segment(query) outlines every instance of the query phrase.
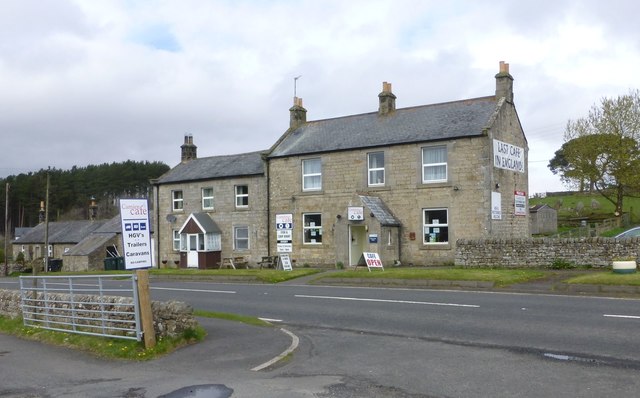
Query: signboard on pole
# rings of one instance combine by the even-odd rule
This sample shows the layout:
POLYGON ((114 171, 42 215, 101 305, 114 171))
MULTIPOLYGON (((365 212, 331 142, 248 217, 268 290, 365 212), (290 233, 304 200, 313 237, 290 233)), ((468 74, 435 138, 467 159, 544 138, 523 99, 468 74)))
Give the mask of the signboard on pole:
POLYGON ((133 269, 148 268, 152 267, 152 252, 148 204, 147 199, 120 199, 120 212, 125 264, 125 270, 133 269))
POLYGON ((293 214, 286 213, 288 214, 276 214, 275 220, 276 226, 276 248, 278 253, 288 253, 292 252, 293 219, 293 214))

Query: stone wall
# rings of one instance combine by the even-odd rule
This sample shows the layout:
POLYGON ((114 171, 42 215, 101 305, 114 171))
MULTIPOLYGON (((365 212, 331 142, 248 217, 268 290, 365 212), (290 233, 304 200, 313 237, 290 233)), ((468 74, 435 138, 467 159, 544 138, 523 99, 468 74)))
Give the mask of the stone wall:
MULTIPOLYGON (((193 314, 193 308, 186 303, 174 301, 164 302, 152 301, 152 307, 154 326, 157 339, 168 337, 178 337, 186 330, 195 328, 198 324, 193 314)), ((14 318, 22 315, 21 306, 21 295, 20 291, 14 290, 0 290, 0 315, 14 318)), ((121 301, 131 302, 131 298, 106 296, 104 301, 114 303, 121 301)), ((96 300, 90 296, 85 296, 75 295, 74 300, 78 302, 92 302, 96 300)), ((64 294, 59 294, 62 300, 68 300, 68 295, 64 294)), ((129 319, 134 320, 134 314, 130 313, 129 319)), ((84 304, 84 309, 90 309, 90 305, 84 304)), ((55 310, 50 314, 55 315, 55 310)), ((120 307, 118 310, 123 311, 120 307)))
POLYGON ((578 266, 606 267, 611 265, 611 261, 615 258, 629 257, 637 258, 640 253, 640 238, 635 238, 620 240, 609 238, 596 237, 594 238, 581 238, 559 239, 544 238, 540 239, 485 239, 481 240, 461 239, 457 241, 456 250, 455 264, 464 267, 547 267, 558 261, 568 262, 578 266))

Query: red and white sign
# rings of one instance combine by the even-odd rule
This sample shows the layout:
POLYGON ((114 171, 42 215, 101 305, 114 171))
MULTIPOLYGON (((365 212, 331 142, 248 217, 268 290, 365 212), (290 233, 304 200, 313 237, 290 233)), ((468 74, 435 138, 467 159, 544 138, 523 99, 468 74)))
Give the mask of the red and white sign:
POLYGON ((372 267, 373 268, 379 268, 383 270, 384 270, 383 265, 379 257, 379 253, 367 252, 363 252, 363 256, 366 264, 370 272, 372 267))
POLYGON ((514 215, 517 216, 526 216, 527 212, 526 207, 526 192, 522 191, 515 191, 514 194, 514 215))

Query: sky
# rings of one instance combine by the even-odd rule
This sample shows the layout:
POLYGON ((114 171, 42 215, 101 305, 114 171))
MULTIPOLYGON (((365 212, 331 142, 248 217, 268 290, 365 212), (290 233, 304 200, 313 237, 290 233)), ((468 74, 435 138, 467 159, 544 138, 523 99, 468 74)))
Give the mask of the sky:
POLYGON ((546 165, 563 143, 566 122, 587 116, 589 109, 605 97, 617 97, 640 87, 640 31, 637 26, 640 3, 634 0, 470 0, 464 1, 380 0, 252 0, 0 0, 0 178, 49 167, 61 169, 130 160, 163 162, 172 167, 178 164, 185 134, 192 134, 200 157, 266 150, 287 130, 294 93, 303 99, 308 121, 376 111, 383 80, 392 83, 398 108, 493 95, 500 60, 509 63, 514 82, 514 100, 529 146, 529 195, 566 189, 546 165))

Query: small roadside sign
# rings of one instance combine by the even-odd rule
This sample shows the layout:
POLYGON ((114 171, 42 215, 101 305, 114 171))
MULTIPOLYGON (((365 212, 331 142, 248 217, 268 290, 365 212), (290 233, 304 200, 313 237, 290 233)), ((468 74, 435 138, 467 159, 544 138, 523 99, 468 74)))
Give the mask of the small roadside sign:
POLYGON ((384 270, 383 265, 379 257, 379 253, 369 252, 364 252, 360 258, 358 265, 366 265, 370 273, 372 268, 378 268, 384 270))
POLYGON ((120 199, 120 211, 125 264, 125 269, 135 269, 148 268, 152 267, 152 252, 150 232, 150 226, 148 210, 148 203, 147 199, 120 199))
POLYGON ((288 271, 292 271, 292 267, 291 260, 289 254, 281 254, 279 257, 283 270, 288 271))

